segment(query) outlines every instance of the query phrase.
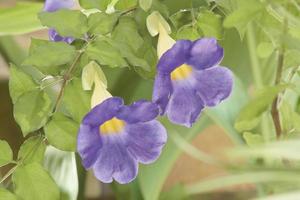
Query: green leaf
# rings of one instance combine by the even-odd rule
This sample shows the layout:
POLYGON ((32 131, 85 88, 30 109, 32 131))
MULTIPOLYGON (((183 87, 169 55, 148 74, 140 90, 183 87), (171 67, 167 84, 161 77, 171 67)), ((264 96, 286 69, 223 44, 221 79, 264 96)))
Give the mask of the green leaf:
POLYGON ((66 36, 64 37, 71 36, 77 38, 81 38, 87 32, 88 28, 88 22, 87 18, 81 11, 75 10, 70 10, 62 9, 55 12, 42 12, 38 15, 40 20, 43 25, 49 27, 49 28, 53 28, 62 36, 66 36))
POLYGON ((154 0, 139 0, 139 4, 141 8, 145 11, 147 11, 151 8, 152 4, 152 1, 154 0))
POLYGON ((300 51, 296 50, 287 50, 285 54, 284 65, 285 68, 296 67, 300 65, 300 51))
POLYGON ((127 59, 128 62, 131 66, 138 67, 142 68, 143 70, 150 71, 151 67, 143 57, 139 57, 139 49, 143 47, 142 46, 144 42, 143 38, 140 36, 137 30, 137 26, 135 22, 132 18, 128 17, 120 19, 120 20, 114 31, 112 35, 113 41, 113 46, 118 49, 123 57, 127 59))
POLYGON ((47 41, 33 40, 30 50, 30 54, 25 60, 22 65, 32 65, 36 67, 42 72, 46 74, 51 74, 58 73, 61 68, 59 67, 54 67, 56 66, 65 64, 69 62, 74 58, 76 54, 76 50, 74 47, 67 44, 63 42, 53 42, 47 41))
POLYGON ((264 143, 264 140, 262 136, 258 134, 254 134, 250 132, 244 132, 243 135, 243 137, 246 142, 250 147, 254 147, 258 145, 260 145, 264 143))
POLYGON ((195 40, 198 39, 201 35, 201 33, 199 33, 198 28, 190 24, 182 26, 179 30, 178 30, 176 34, 176 38, 180 40, 181 39, 195 40))
POLYGON ((251 22, 257 15, 261 13, 261 12, 264 8, 263 4, 258 0, 248 0, 246 1, 239 1, 240 6, 239 4, 238 8, 231 13, 225 18, 224 23, 223 25, 227 28, 235 27, 239 32, 242 37, 249 22, 251 22))
POLYGON ((76 122, 80 123, 85 114, 90 110, 91 106, 90 102, 91 96, 91 92, 87 91, 84 91, 82 87, 81 80, 77 78, 73 78, 71 82, 69 82, 65 89, 65 91, 63 99, 63 103, 65 107, 68 112, 76 122))
POLYGON ((10 191, 3 188, 0 188, 0 200, 17 200, 17 196, 10 192, 10 191))
POLYGON ((86 53, 90 59, 95 60, 101 65, 106 65, 110 67, 127 67, 128 65, 126 61, 122 56, 119 50, 117 49, 111 44, 113 42, 109 38, 101 37, 100 36, 97 40, 90 44, 87 48, 86 53))
POLYGON ((13 64, 11 64, 10 67, 10 74, 9 87, 10 95, 12 99, 13 103, 17 103, 16 102, 20 96, 27 92, 37 89, 37 85, 32 78, 21 69, 13 64))
POLYGON ((61 199, 59 200, 74 200, 81 199, 78 197, 77 199, 79 183, 78 182, 78 178, 76 162, 75 157, 75 153, 61 151, 49 145, 50 146, 47 146, 44 165, 47 170, 51 175, 59 187, 61 192, 61 199))
POLYGON ((1 151, 0 158, 0 167, 5 165, 9 163, 13 160, 13 153, 9 145, 6 141, 2 140, 0 140, 0 153, 1 151))
POLYGON ((79 0, 79 2, 81 6, 82 7, 86 9, 91 9, 96 8, 102 10, 100 11, 105 11, 107 7, 107 5, 112 1, 110 0, 79 0))
POLYGON ((259 117, 268 109, 271 104, 273 100, 277 95, 277 94, 286 89, 290 85, 279 85, 277 86, 273 86, 267 87, 265 88, 261 91, 243 108, 236 120, 235 124, 235 128, 240 132, 250 130, 257 126, 259 122, 259 117))
POLYGON ((222 17, 219 15, 211 11, 203 11, 202 13, 201 11, 198 17, 197 24, 202 31, 205 37, 214 37, 217 39, 221 39, 223 38, 223 34, 222 17))
POLYGON ((65 151, 75 151, 76 149, 77 134, 79 126, 76 122, 60 113, 55 113, 51 120, 50 121, 44 128, 46 136, 50 144, 59 149, 65 151))
POLYGON ((13 174, 12 179, 15 186, 15 193, 19 196, 24 200, 60 200, 60 193, 58 188, 54 181, 48 173, 44 170, 42 166, 36 163, 32 163, 24 166, 19 166, 13 174))
POLYGON ((24 94, 19 98, 15 104, 14 109, 14 115, 15 119, 20 126, 22 130, 24 136, 40 128, 45 125, 51 113, 51 101, 47 94, 42 91, 35 90, 35 91, 28 92, 24 94))
POLYGON ((118 0, 117 4, 115 6, 116 9, 119 10, 123 11, 129 9, 133 8, 133 7, 137 6, 138 0, 118 0))
POLYGON ((272 43, 270 42, 263 42, 259 44, 257 48, 257 53, 260 58, 266 58, 270 56, 274 50, 274 47, 272 43))
POLYGON ((91 14, 88 19, 88 21, 89 33, 94 34, 100 34, 104 35, 110 33, 117 22, 119 17, 119 14, 114 13, 112 14, 107 14, 103 12, 91 14))
POLYGON ((38 30, 43 29, 43 28, 39 21, 36 14, 42 10, 43 5, 42 3, 34 2, 26 2, 22 1, 20 2, 18 1, 16 5, 14 7, 6 8, 0 8, 0 35, 10 35, 23 34, 31 32, 38 30))
POLYGON ((20 148, 19 152, 18 153, 18 159, 22 159, 22 163, 25 164, 34 163, 34 162, 38 163, 43 164, 45 151, 46 149, 46 145, 44 141, 44 138, 40 136, 32 136, 25 141, 20 148))

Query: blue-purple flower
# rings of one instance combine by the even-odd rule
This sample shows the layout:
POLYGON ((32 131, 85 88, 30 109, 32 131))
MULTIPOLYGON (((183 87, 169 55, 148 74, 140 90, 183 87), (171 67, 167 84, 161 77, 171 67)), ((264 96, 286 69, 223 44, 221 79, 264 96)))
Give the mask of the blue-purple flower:
MULTIPOLYGON (((75 6, 75 1, 73 0, 46 0, 44 7, 44 11, 50 12, 54 12, 60 9, 69 9, 75 6)), ((67 43, 71 43, 75 40, 71 37, 63 37, 58 34, 54 29, 49 29, 48 35, 49 33, 49 39, 52 41, 63 41, 67 43)))
POLYGON ((78 141, 77 148, 82 160, 83 164, 86 169, 92 168, 96 177, 101 181, 105 183, 111 183, 113 179, 122 184, 128 183, 137 177, 138 169, 138 163, 147 164, 154 162, 158 158, 167 139, 166 131, 162 124, 155 119, 159 112, 156 104, 142 100, 136 102, 128 106, 124 105, 123 100, 117 97, 112 97, 107 99, 92 109, 84 118, 81 124, 78 136, 78 141))
POLYGON ((160 59, 157 68, 157 74, 155 80, 153 94, 153 101, 159 106, 161 115, 166 114, 171 122, 189 127, 191 127, 198 117, 205 106, 215 106, 230 95, 233 83, 233 77, 231 71, 228 69, 219 65, 223 57, 223 50, 217 43, 216 39, 212 38, 203 38, 192 42, 188 40, 180 40, 175 43, 172 48, 165 52, 160 59))

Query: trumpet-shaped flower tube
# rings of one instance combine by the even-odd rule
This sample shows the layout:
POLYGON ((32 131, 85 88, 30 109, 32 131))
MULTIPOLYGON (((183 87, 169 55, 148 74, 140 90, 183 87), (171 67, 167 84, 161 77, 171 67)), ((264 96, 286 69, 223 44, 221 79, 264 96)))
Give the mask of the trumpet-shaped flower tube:
POLYGON ((155 80, 153 94, 153 101, 159 106, 161 115, 166 114, 171 122, 189 127, 194 123, 205 106, 215 106, 230 95, 232 89, 233 81, 232 74, 230 70, 219 65, 223 57, 223 50, 217 43, 216 39, 212 38, 203 38, 195 41, 183 40, 177 41, 172 47, 163 54, 158 63, 157 68, 157 74, 155 80))
POLYGON ((84 118, 81 124, 78 136, 78 141, 77 148, 82 160, 83 164, 86 169, 92 168, 96 177, 101 181, 108 184, 114 180, 122 184, 128 183, 136 178, 138 171, 138 163, 147 164, 154 162, 158 158, 167 139, 166 131, 162 124, 155 119, 158 114, 158 108, 156 104, 142 100, 136 102, 128 106, 124 105, 123 100, 117 97, 112 97, 107 99, 92 109, 84 118))

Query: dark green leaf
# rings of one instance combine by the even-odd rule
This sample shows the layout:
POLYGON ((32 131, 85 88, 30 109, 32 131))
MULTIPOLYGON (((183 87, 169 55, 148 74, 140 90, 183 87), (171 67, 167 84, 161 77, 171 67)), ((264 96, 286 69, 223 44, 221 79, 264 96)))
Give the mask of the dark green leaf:
POLYGON ((112 42, 109 38, 99 37, 98 39, 89 45, 86 51, 86 53, 90 59, 95 60, 101 65, 106 65, 110 67, 124 67, 128 66, 127 62, 123 59, 121 54, 119 50, 117 49, 111 44, 112 42))
POLYGON ((27 164, 35 162, 42 164, 43 164, 46 145, 44 141, 44 138, 40 136, 35 136, 28 138, 22 145, 18 153, 18 159, 23 161, 22 162, 22 163, 27 164))
POLYGON ((77 10, 70 10, 62 9, 55 12, 43 12, 39 13, 39 18, 44 26, 46 26, 50 28, 54 28, 61 36, 66 36, 64 37, 71 36, 76 38, 80 38, 87 32, 88 28, 88 21, 86 16, 81 12, 77 10))
POLYGON ((0 167, 9 163, 13 160, 13 153, 9 145, 6 141, 2 140, 0 140, 0 167))
POLYGON ((90 109, 91 104, 90 102, 91 96, 91 92, 87 91, 84 91, 82 87, 81 80, 76 78, 74 78, 66 87, 63 99, 63 103, 65 107, 69 113, 76 122, 80 123, 83 117, 90 109))
POLYGON ((76 122, 60 113, 55 113, 51 120, 44 128, 46 136, 50 144, 59 149, 65 151, 75 151, 76 148, 77 134, 79 126, 76 122))
POLYGON ((104 35, 110 33, 117 22, 118 18, 119 18, 119 14, 107 14, 103 12, 91 14, 88 19, 89 33, 96 34, 100 34, 104 35))
POLYGON ((40 164, 36 163, 32 163, 24 166, 19 166, 13 174, 12 179, 15 186, 15 193, 19 196, 24 200, 60 200, 60 193, 58 188, 54 181, 50 176, 43 168, 40 164))
POLYGON ((20 126, 22 130, 24 136, 25 136, 29 133, 38 129, 45 125, 51 113, 52 106, 51 105, 51 101, 47 94, 41 91, 36 90, 34 91, 28 92, 24 94, 20 97, 19 98, 15 104, 14 109, 14 115, 15 119, 20 126))
POLYGON ((56 66, 65 64, 69 62, 75 57, 76 51, 74 47, 67 44, 63 42, 53 42, 47 41, 33 40, 32 45, 30 49, 30 54, 28 58, 26 58, 23 64, 26 65, 32 65, 36 67, 42 72, 46 74, 50 74, 57 73, 57 72, 60 68, 54 67, 56 66))
POLYGON ((130 9, 136 6, 138 2, 138 0, 119 0, 115 7, 117 10, 121 10, 121 11, 125 10, 130 9))
POLYGON ((3 188, 0 188, 0 200, 17 200, 17 196, 10 192, 10 191, 3 188))
POLYGON ((10 74, 9 87, 10 95, 12 99, 13 103, 17 103, 16 102, 20 96, 27 92, 37 89, 37 85, 32 78, 21 69, 16 66, 13 64, 11 64, 10 69, 10 74))

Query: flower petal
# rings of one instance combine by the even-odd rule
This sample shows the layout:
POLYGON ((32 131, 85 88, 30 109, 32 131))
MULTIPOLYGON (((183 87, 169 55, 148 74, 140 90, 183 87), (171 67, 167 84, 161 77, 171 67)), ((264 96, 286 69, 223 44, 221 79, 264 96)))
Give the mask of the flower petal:
POLYGON ((194 88, 190 85, 188 81, 181 81, 178 83, 173 83, 173 87, 174 91, 171 97, 166 110, 167 115, 170 121, 176 124, 185 125, 183 126, 191 127, 192 125, 196 120, 204 107, 203 103, 201 99, 194 88), (182 83, 185 82, 184 84, 182 83))
POLYGON ((99 180, 105 183, 110 183, 115 179, 118 183, 125 184, 130 182, 137 177, 138 169, 138 162, 130 155, 125 146, 123 141, 123 137, 118 135, 110 135, 102 137, 104 141, 103 146, 99 152, 99 156, 96 162, 93 167, 95 175, 99 180))
POLYGON ((46 0, 44 7, 44 11, 53 12, 59 10, 59 9, 68 8, 70 9, 71 8, 75 5, 75 1, 73 0, 46 0))
POLYGON ((219 64, 223 58, 223 49, 222 47, 218 45, 217 40, 214 38, 201 38, 203 39, 196 40, 193 44, 190 51, 190 57, 188 61, 187 60, 187 64, 192 66, 196 68, 197 69, 204 69, 212 67, 219 64))
POLYGON ((187 60, 189 56, 189 53, 192 42, 188 40, 178 40, 173 47, 163 54, 158 63, 157 68, 158 72, 161 73, 168 74, 172 72, 175 68, 185 63, 187 60))
POLYGON ((129 123, 133 123, 144 122, 152 120, 158 116, 159 111, 158 106, 154 103, 144 100, 140 100, 128 106, 125 106, 121 107, 117 115, 117 118, 122 119, 127 122, 129 123))
POLYGON ((144 164, 149 164, 155 161, 159 156, 161 152, 163 147, 167 140, 167 134, 166 130, 161 123, 156 120, 149 121, 151 122, 141 123, 131 124, 126 127, 126 132, 128 135, 126 140, 127 142, 127 148, 130 153, 140 162, 144 164))
POLYGON ((82 159, 83 166, 87 169, 91 167, 95 162, 98 156, 98 152, 99 150, 102 146, 102 141, 100 136, 98 127, 92 127, 87 125, 81 124, 78 135, 77 142, 77 150, 80 155, 82 159))
POLYGON ((118 97, 112 97, 107 99, 100 104, 93 108, 84 118, 82 122, 84 124, 94 126, 100 126, 101 124, 115 116, 124 103, 122 99, 118 97))
POLYGON ((73 42, 74 40, 74 38, 70 37, 63 37, 58 34, 54 29, 49 29, 48 33, 49 35, 49 39, 52 41, 58 42, 61 41, 65 42, 69 44, 73 42))
POLYGON ((205 70, 197 71, 194 75, 197 80, 198 83, 196 87, 198 91, 201 98, 206 106, 214 106, 218 104, 223 100, 229 96, 232 90, 233 82, 233 77, 232 72, 228 69, 224 67, 215 67, 205 70))
POLYGON ((161 115, 165 113, 165 110, 169 101, 169 98, 172 92, 172 86, 171 82, 170 75, 164 75, 160 73, 158 73, 155 78, 155 80, 153 90, 152 101, 158 105, 159 109, 159 111, 161 115))

